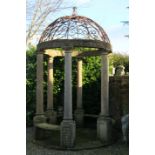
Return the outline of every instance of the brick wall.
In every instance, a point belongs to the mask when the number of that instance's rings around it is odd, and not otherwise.
[[[121,126],[121,117],[126,114],[129,113],[129,77],[127,76],[111,76],[109,79],[109,98],[110,114],[115,121],[114,120],[113,129],[113,136],[116,140],[122,137]]]
[[[116,120],[120,119],[122,115],[124,115],[128,113],[129,113],[129,76],[111,76],[109,79],[109,96],[110,112],[111,116]]]

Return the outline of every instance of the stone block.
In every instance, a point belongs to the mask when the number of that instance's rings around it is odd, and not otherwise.
[[[84,116],[84,110],[82,109],[76,109],[75,112],[75,116],[76,126],[78,127],[82,127],[83,126]]]
[[[38,115],[34,116],[33,121],[33,123],[34,125],[40,123],[45,123],[47,121],[47,117],[46,117],[42,114],[43,115]]]
[[[48,122],[48,123],[52,124],[56,124],[57,122],[57,112],[53,110],[47,110],[45,114],[47,118]]]
[[[44,130],[35,126],[34,127],[34,139],[37,140],[44,140],[46,137],[47,139],[47,137]]]
[[[75,121],[71,120],[63,120],[61,123],[61,129],[60,127],[61,137],[61,146],[65,148],[71,148],[73,147],[75,143],[76,129]]]
[[[107,143],[110,142],[112,137],[111,138],[112,130],[112,122],[111,118],[102,116],[99,116],[98,120],[97,121],[97,136],[103,143]]]

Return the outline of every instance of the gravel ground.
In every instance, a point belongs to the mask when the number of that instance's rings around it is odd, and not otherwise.
[[[29,155],[128,155],[129,153],[129,149],[127,145],[119,143],[111,145],[111,146],[104,147],[96,149],[83,150],[75,151],[65,151],[59,150],[49,149],[33,143],[32,141],[33,139],[33,128],[27,128],[26,145],[26,154]]]

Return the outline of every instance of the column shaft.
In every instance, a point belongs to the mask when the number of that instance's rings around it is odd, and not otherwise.
[[[53,110],[53,57],[49,57],[48,60],[48,87],[47,102],[47,110]]]
[[[77,64],[77,109],[75,111],[75,118],[77,127],[82,127],[83,125],[84,112],[82,102],[82,60],[79,60]]]
[[[36,114],[43,114],[44,110],[43,109],[43,54],[37,54],[37,81],[36,96],[36,103],[37,101],[36,110]]]
[[[67,120],[72,120],[72,60],[71,51],[65,51],[65,75],[64,90],[65,88],[64,93],[64,119]]]
[[[109,55],[105,54],[101,56],[101,113],[97,121],[97,135],[98,137],[102,142],[107,143],[111,141],[111,118],[109,116],[109,84],[108,67],[108,56]]]
[[[61,126],[60,130],[61,134],[61,146],[64,147],[69,148],[73,147],[75,142],[76,128],[75,122],[73,121],[72,112],[72,59],[71,52],[70,50],[66,50],[65,53],[65,81],[64,86],[65,90],[64,97],[64,115],[62,123],[61,121]]]
[[[104,55],[102,55],[101,58],[101,115],[102,115],[108,116],[109,114],[109,80],[108,69],[109,71],[108,66],[109,66],[108,63],[108,55],[106,54]]]
[[[82,60],[79,60],[77,66],[77,108],[80,108],[81,110],[82,106]]]

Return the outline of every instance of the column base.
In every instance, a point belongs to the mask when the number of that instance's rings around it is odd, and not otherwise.
[[[97,120],[97,136],[103,143],[107,143],[111,141],[112,135],[111,137],[112,131],[112,122],[110,117],[104,116],[99,116]]]
[[[47,117],[44,116],[44,114],[42,114],[34,116],[33,121],[33,123],[34,125],[40,123],[45,123],[47,121]]]
[[[76,126],[79,127],[83,127],[84,117],[84,110],[79,108],[75,110],[75,116]]]
[[[61,123],[61,129],[60,127],[61,131],[60,129],[61,135],[61,146],[65,148],[72,148],[74,146],[75,142],[76,130],[76,126],[75,121],[71,120],[63,120]]]
[[[48,120],[48,123],[52,124],[56,124],[57,122],[57,112],[53,110],[47,110],[45,114]]]

